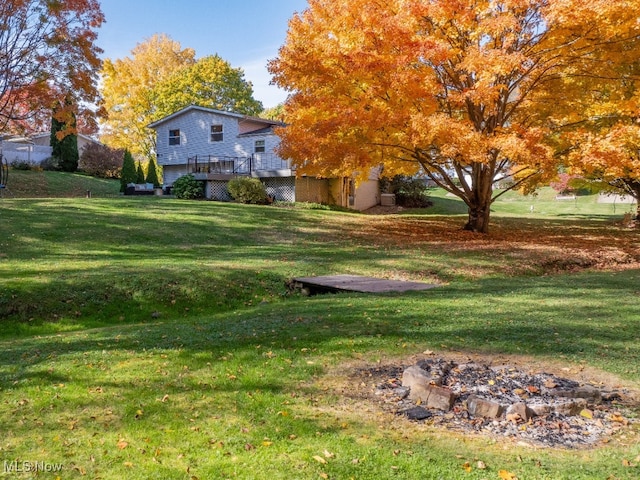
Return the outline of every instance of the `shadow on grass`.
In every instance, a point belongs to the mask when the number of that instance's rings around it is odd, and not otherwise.
[[[179,322],[118,326],[92,331],[4,342],[0,355],[0,364],[8,368],[21,358],[24,364],[33,365],[51,356],[108,350],[179,350],[189,357],[205,351],[216,357],[230,351],[242,351],[262,345],[285,350],[316,349],[326,355],[348,356],[349,351],[402,351],[398,344],[409,343],[417,349],[430,347],[460,350],[539,355],[554,358],[564,357],[569,361],[586,361],[631,378],[640,376],[640,305],[637,288],[640,281],[640,270],[632,270],[615,273],[596,273],[519,279],[516,285],[511,279],[488,279],[402,295],[370,295],[342,294],[290,299],[278,304],[247,307],[243,310],[225,314],[196,313]]]
[[[410,209],[401,213],[412,214],[435,215],[464,215],[468,214],[468,208],[464,202],[457,198],[429,196],[429,200],[433,202],[433,203],[430,207],[421,209]]]
[[[585,363],[636,381],[640,379],[640,303],[638,299],[639,269],[614,273],[598,273],[517,279],[486,279],[407,294],[367,295],[345,294],[290,298],[279,304],[253,305],[230,313],[192,313],[181,320],[143,325],[126,325],[0,342],[0,390],[4,393],[0,429],[9,434],[2,446],[9,458],[24,456],[34,442],[50,445],[48,454],[83,464],[82,458],[95,457],[96,462],[84,462],[87,474],[98,477],[98,468],[123,469],[122,464],[133,461],[140,470],[162,478],[183,478],[186,465],[176,467],[166,460],[195,450],[204,459],[197,467],[219,472],[227,457],[237,456],[251,465],[255,448],[280,448],[297,458],[311,458],[329,442],[338,459],[343,451],[353,459],[385,444],[389,465],[398,465],[394,450],[402,447],[377,438],[360,447],[349,435],[353,431],[370,433],[375,423],[367,413],[357,417],[341,416],[339,392],[324,391],[313,381],[333,366],[344,365],[358,359],[374,362],[384,356],[409,357],[425,350],[527,355],[574,363]],[[423,431],[422,441],[410,446],[422,455],[432,455],[432,439],[441,465],[461,451],[459,442],[449,448],[439,437]],[[368,462],[369,476],[348,462],[340,479],[359,474],[364,478],[385,478],[373,462]],[[419,478],[425,464],[415,464],[406,478]],[[146,452],[162,451],[163,467]],[[309,463],[304,465],[305,477],[317,476]],[[78,437],[84,439],[80,457],[75,452]],[[132,448],[117,447],[123,437]],[[459,461],[450,471],[461,472]],[[282,457],[272,452],[273,462]],[[462,478],[447,474],[442,478]]]

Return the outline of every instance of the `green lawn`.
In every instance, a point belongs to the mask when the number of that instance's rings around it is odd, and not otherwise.
[[[79,173],[67,173],[52,171],[17,170],[10,168],[6,192],[0,192],[4,198],[15,198],[86,197],[89,191],[93,197],[110,197],[119,195],[120,185],[119,180],[95,178]]]
[[[323,210],[290,209],[155,198],[1,199],[0,204],[0,400],[0,461],[62,463],[62,473],[40,472],[38,478],[167,479],[270,478],[401,479],[499,479],[501,469],[522,479],[635,479],[640,473],[639,431],[635,425],[594,449],[571,451],[520,446],[511,440],[469,436],[413,424],[383,412],[374,401],[353,395],[351,384],[368,382],[354,374],[359,367],[404,360],[430,349],[438,354],[512,358],[570,372],[589,371],[633,389],[640,386],[640,282],[638,233],[618,226],[621,214],[599,208],[543,214],[541,197],[532,215],[524,199],[497,204],[490,236],[460,232],[465,215],[449,214],[457,200],[437,195],[434,210],[384,217]],[[337,273],[363,274],[441,283],[435,290],[398,295],[347,294],[305,297],[289,293],[284,283],[292,277]],[[33,472],[11,473],[7,478],[34,478]]]
[[[536,219],[553,218],[568,218],[594,220],[598,219],[611,221],[621,218],[625,212],[635,212],[635,204],[607,203],[598,203],[598,194],[584,195],[579,195],[572,199],[556,200],[557,192],[547,186],[530,195],[523,195],[518,192],[508,192],[498,198],[491,208],[494,214]],[[453,197],[440,189],[432,189],[430,193],[434,203],[434,208],[430,209],[430,214],[439,213],[449,215],[453,213],[466,214],[467,208],[457,197]]]

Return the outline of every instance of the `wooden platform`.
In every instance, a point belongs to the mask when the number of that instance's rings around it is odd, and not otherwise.
[[[294,278],[293,281],[311,294],[348,291],[366,293],[383,293],[396,292],[419,291],[434,288],[438,285],[416,282],[383,279],[352,275],[333,275],[331,276],[305,277]]]

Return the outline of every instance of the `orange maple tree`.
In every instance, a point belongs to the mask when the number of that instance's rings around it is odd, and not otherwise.
[[[620,120],[604,131],[587,133],[582,135],[568,155],[569,165],[573,172],[578,172],[592,182],[596,183],[601,190],[626,193],[637,201],[636,214],[636,219],[640,218],[640,127],[638,123],[639,117],[626,120]]]
[[[629,49],[638,33],[637,13],[640,9],[640,0],[603,1],[557,0],[310,0],[308,9],[292,18],[285,44],[269,66],[275,83],[291,92],[285,106],[288,126],[281,130],[280,155],[294,159],[300,173],[327,176],[358,174],[365,176],[372,166],[382,166],[384,176],[422,172],[443,188],[463,199],[469,210],[466,230],[488,232],[491,203],[506,191],[495,189],[496,183],[511,179],[510,188],[530,189],[556,175],[564,130],[592,116],[592,100],[597,97],[599,104],[624,75],[624,65],[631,61]]]
[[[56,105],[65,105],[65,98],[73,98],[66,111],[57,110],[57,115],[61,121],[71,117],[74,113],[79,115],[81,123],[91,124],[93,115],[90,108],[78,109],[79,105],[94,105],[98,99],[97,74],[101,64],[99,57],[101,51],[94,43],[97,37],[97,30],[104,20],[98,0],[53,1],[49,0],[3,0],[0,4],[0,130],[21,131],[48,127],[51,116],[51,109]]]

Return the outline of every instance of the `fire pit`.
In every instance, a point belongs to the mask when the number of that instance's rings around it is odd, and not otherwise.
[[[515,438],[519,441],[536,445],[574,448],[593,445],[605,440],[617,431],[629,426],[632,421],[624,412],[629,402],[629,391],[622,389],[608,389],[597,383],[581,382],[542,372],[531,373],[508,365],[492,366],[474,362],[458,363],[440,358],[427,358],[409,366],[374,367],[361,372],[376,379],[375,396],[396,413],[416,422],[426,422],[452,429],[470,431],[494,436]]]

